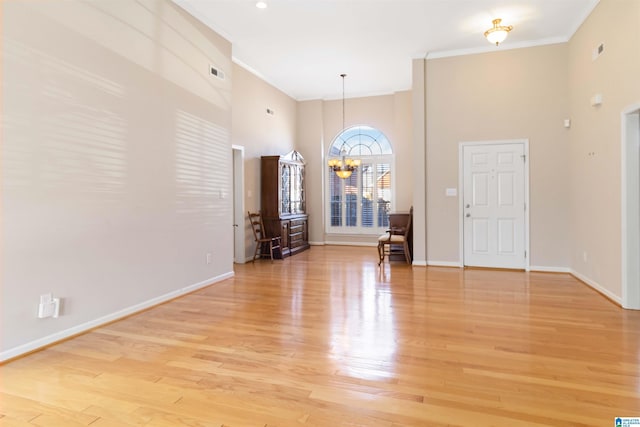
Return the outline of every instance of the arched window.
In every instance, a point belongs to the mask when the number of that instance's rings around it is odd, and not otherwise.
[[[393,197],[392,179],[393,151],[390,143],[382,132],[369,126],[355,126],[344,130],[335,138],[328,150],[328,159],[346,157],[360,160],[362,165],[348,178],[342,179],[332,172],[328,173],[327,211],[328,217],[327,232],[332,233],[367,234],[378,234],[388,228],[388,215],[391,209]]]

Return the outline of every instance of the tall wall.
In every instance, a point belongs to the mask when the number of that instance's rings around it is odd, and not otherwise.
[[[244,197],[245,211],[254,212],[260,210],[260,158],[264,155],[280,155],[285,154],[294,149],[296,145],[297,111],[297,102],[290,97],[242,67],[233,63],[233,76],[234,80],[232,102],[232,136],[233,144],[244,147]],[[245,230],[245,247],[246,259],[253,255],[255,246],[253,235],[247,219],[244,224]],[[267,109],[271,110],[274,114],[268,114]],[[248,215],[244,212],[245,220]],[[307,155],[302,151],[303,156]]]
[[[342,99],[325,101],[316,100],[300,102],[299,107],[297,147],[307,161],[307,205],[310,218],[310,241],[317,244],[330,243],[348,243],[373,244],[377,239],[377,235],[367,236],[350,236],[327,234],[324,219],[324,181],[328,172],[326,164],[326,155],[330,145],[343,128],[342,117]],[[413,192],[412,163],[411,92],[407,91],[388,95],[345,99],[345,127],[360,125],[369,125],[382,131],[389,140],[393,148],[396,163],[395,174],[395,209],[399,211],[408,211],[411,205]]]
[[[299,102],[298,111],[297,134],[296,148],[304,155],[307,162],[305,170],[306,174],[305,187],[307,197],[306,204],[309,215],[309,240],[311,244],[316,245],[324,244],[324,225],[323,220],[324,198],[324,179],[326,173],[324,163],[325,151],[329,148],[325,145],[331,143],[331,138],[325,138],[323,120],[323,100],[313,100]]]
[[[451,265],[461,263],[459,239],[459,212],[458,197],[445,197],[445,188],[459,188],[459,142],[481,141],[525,138],[529,140],[530,192],[530,266],[555,269],[568,267],[569,185],[568,130],[563,127],[563,120],[569,117],[569,104],[567,82],[567,44],[559,44],[518,50],[500,50],[490,53],[426,60],[426,113],[427,227],[426,234],[428,263]]]
[[[621,113],[626,107],[640,103],[640,2],[633,0],[602,0],[570,41],[568,51],[568,80],[572,125],[569,135],[569,166],[571,173],[569,184],[570,202],[570,267],[577,275],[615,299],[620,299],[621,291]],[[604,43],[604,52],[596,59],[592,60],[592,53],[600,43]],[[590,100],[596,94],[602,94],[602,105],[592,106]]]
[[[231,241],[231,174],[219,165],[231,165],[231,45],[170,2],[114,0],[100,2],[76,0],[61,2],[6,0],[2,2],[2,268],[1,359],[5,359],[193,289],[232,275],[232,253],[218,241]],[[50,292],[64,300],[60,318],[36,319],[39,296]],[[209,76],[208,67],[213,63],[228,75],[225,81]]]

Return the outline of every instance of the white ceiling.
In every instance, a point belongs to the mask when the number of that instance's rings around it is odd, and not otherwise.
[[[342,91],[341,73],[346,73],[346,97],[386,94],[411,89],[411,59],[416,58],[429,58],[501,50],[568,41],[600,0],[266,0],[268,7],[262,10],[255,7],[256,0],[172,0],[231,42],[234,61],[297,100],[341,98]],[[515,27],[506,41],[498,47],[490,44],[483,36],[494,18],[502,18],[502,24]]]

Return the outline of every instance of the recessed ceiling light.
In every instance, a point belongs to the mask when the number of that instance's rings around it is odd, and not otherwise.
[[[258,1],[255,6],[260,9],[264,9],[267,8],[267,3],[264,1]]]

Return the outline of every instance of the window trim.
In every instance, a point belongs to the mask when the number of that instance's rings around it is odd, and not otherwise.
[[[361,155],[354,153],[347,153],[348,158],[360,160],[367,163],[371,162],[375,165],[383,163],[389,164],[391,184],[390,212],[395,211],[396,201],[396,185],[395,181],[396,171],[396,156],[391,142],[382,130],[371,125],[359,124],[342,129],[333,139],[325,152],[323,165],[326,177],[322,181],[326,190],[323,199],[326,235],[342,235],[365,236],[379,235],[387,230],[388,226],[368,227],[362,227],[362,177],[358,169],[358,185],[356,213],[358,226],[352,227],[343,225],[338,227],[331,225],[331,173],[326,166],[328,160],[339,157],[331,154],[333,148],[344,147],[345,144],[354,148],[361,144],[347,144],[354,136],[365,135],[380,146],[381,154]],[[352,133],[356,131],[355,135],[345,139],[345,133]],[[343,211],[346,203],[342,200]],[[385,141],[382,145],[380,141]]]
[[[324,202],[325,206],[325,218],[327,218],[325,225],[325,233],[328,235],[351,235],[358,236],[379,235],[387,231],[388,226],[370,227],[365,227],[360,224],[354,227],[342,225],[342,226],[331,226],[331,210],[330,189],[331,185],[330,181],[332,172],[327,170],[326,177],[324,181],[327,189]],[[395,161],[396,157],[395,154],[383,154],[385,155],[365,156],[349,156],[353,159],[360,159],[364,162],[376,164],[387,163],[390,165],[391,185],[391,196],[390,211],[395,211],[396,199]],[[357,192],[357,216],[359,224],[361,221],[362,204],[361,197],[361,191]],[[358,189],[362,189],[362,177],[358,169]],[[326,170],[326,160],[324,163]],[[331,158],[327,156],[327,159]]]

